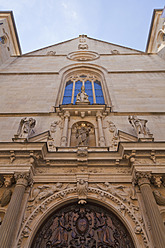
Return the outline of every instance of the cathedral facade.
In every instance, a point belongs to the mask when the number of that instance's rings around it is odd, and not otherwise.
[[[85,35],[22,55],[12,12],[0,12],[0,163],[0,248],[50,248],[54,247],[61,248],[165,248],[165,240],[165,118],[165,20],[162,16],[162,10],[154,10],[146,51],[144,52],[91,38]]]

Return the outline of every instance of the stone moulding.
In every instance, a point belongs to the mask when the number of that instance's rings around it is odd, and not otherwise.
[[[41,224],[56,208],[62,204],[66,204],[71,201],[78,201],[77,188],[73,186],[72,188],[68,188],[59,192],[54,194],[46,199],[37,206],[29,216],[28,218],[23,221],[22,228],[19,236],[17,242],[17,248],[22,248],[20,247],[29,248],[38,228]],[[142,223],[130,207],[118,198],[114,196],[108,192],[101,190],[97,188],[89,187],[88,190],[88,195],[87,200],[96,202],[99,204],[104,204],[104,206],[112,210],[126,225],[134,241],[135,247],[149,247],[148,239]],[[143,246],[141,246],[141,243],[136,236],[137,234],[139,238],[141,237],[143,241]],[[134,230],[134,233],[130,230]]]
[[[67,58],[71,60],[78,61],[91,61],[99,58],[99,54],[95,52],[91,51],[74,51],[76,52],[72,52],[67,55]]]

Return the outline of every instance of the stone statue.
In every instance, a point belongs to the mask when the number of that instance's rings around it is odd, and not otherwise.
[[[153,194],[158,205],[163,206],[165,206],[165,197],[163,196],[162,195],[158,190],[155,190],[154,189]]]
[[[36,120],[32,118],[28,118],[26,117],[21,119],[17,133],[17,135],[14,135],[18,137],[16,138],[23,138],[28,139],[29,136],[34,132],[33,129],[34,128],[36,124]]]
[[[84,124],[83,125],[82,123],[80,127],[77,127],[76,133],[77,143],[78,146],[87,146],[89,142],[89,135],[91,128],[88,126]]]
[[[90,103],[88,99],[88,96],[85,92],[85,88],[83,85],[81,88],[81,92],[78,93],[76,97],[76,104],[83,104],[84,103],[89,104]]]
[[[77,183],[77,191],[79,200],[78,204],[84,204],[86,203],[85,199],[87,198],[88,186],[88,182],[82,179],[79,179]]]
[[[150,134],[149,130],[146,125],[148,121],[149,120],[141,119],[140,119],[136,116],[129,116],[128,118],[129,122],[135,130],[137,134],[138,138],[145,137],[151,137],[151,134]]]

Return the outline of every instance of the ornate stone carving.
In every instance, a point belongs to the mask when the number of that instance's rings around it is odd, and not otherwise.
[[[73,205],[66,207],[53,215],[45,224],[39,231],[36,236],[32,245],[33,248],[42,247],[53,247],[62,248],[66,247],[75,248],[92,248],[96,247],[100,248],[121,247],[126,247],[133,248],[134,246],[130,236],[128,232],[120,220],[111,212],[106,211],[103,207],[100,207],[93,205],[80,206],[71,204]]]
[[[50,132],[49,130],[50,136],[48,137],[48,141],[47,142],[49,150],[53,150],[54,152],[55,148],[55,142],[54,144],[55,140],[55,135],[57,128],[57,126],[61,124],[61,121],[55,121],[51,123],[50,128]]]
[[[28,118],[26,117],[21,119],[17,133],[14,137],[13,141],[15,141],[19,139],[23,141],[24,141],[28,140],[29,136],[33,133],[34,133],[33,127],[34,128],[36,124],[36,120],[33,118]]]
[[[88,45],[86,44],[79,44],[78,47],[79,50],[87,50],[88,49]]]
[[[72,196],[73,194],[77,192],[77,187],[69,187],[69,188],[62,191],[58,192],[47,198],[37,206],[33,211],[29,213],[31,214],[26,216],[22,228],[22,230],[19,237],[18,248],[22,248],[22,243],[25,244],[26,240],[23,241],[24,235],[24,230],[27,226],[28,227],[30,231],[33,225],[40,214],[40,211],[44,212],[49,209],[47,208],[52,208],[53,204],[57,204],[59,200],[65,196],[65,198]],[[110,204],[107,202],[111,201],[113,205],[114,204],[116,209],[118,208],[115,206],[118,206],[122,204],[124,207],[124,211],[122,211],[122,215],[127,213],[126,218],[131,218],[135,226],[141,226],[142,230],[140,234],[142,237],[146,248],[149,247],[148,239],[145,231],[142,224],[141,223],[141,219],[137,213],[136,209],[132,208],[131,209],[128,203],[127,205],[120,200],[120,199],[114,196],[108,192],[100,190],[101,189],[90,187],[88,187],[88,194],[97,199],[103,194],[106,199],[107,204]],[[66,201],[66,200],[67,199],[63,200]]]
[[[107,182],[103,184],[103,186],[99,184],[97,184],[98,188],[99,188],[110,193],[125,202],[130,202],[130,198],[131,200],[135,200],[136,199],[135,194],[135,193],[131,187],[127,187],[122,185],[118,185],[116,186],[111,184]]]
[[[121,53],[117,50],[111,50],[111,53],[116,55]]]
[[[14,177],[13,179],[13,175],[3,175],[4,179],[5,188],[6,187],[12,186],[10,185],[12,184]]]
[[[110,143],[110,151],[116,151],[118,147],[118,144],[120,140],[117,130],[116,126],[115,125],[112,121],[107,121],[109,125],[109,130],[111,134],[112,132],[112,135]]]
[[[49,56],[53,56],[57,53],[54,51],[48,51],[47,54]]]
[[[157,204],[161,206],[165,206],[165,196],[161,196],[163,195],[157,190],[154,190],[153,193],[154,196]]]
[[[88,153],[88,148],[86,147],[78,147],[77,152],[77,156],[80,157],[87,157]]]
[[[18,185],[21,184],[19,185],[24,185],[25,187],[30,186],[33,184],[33,181],[29,172],[16,172],[15,174],[14,172],[14,177],[16,181],[17,186]]]
[[[2,207],[6,206],[10,201],[11,199],[12,191],[9,189],[5,189],[5,191],[4,191],[0,200],[1,206]]]
[[[28,201],[30,202],[34,202],[34,204],[38,204],[37,203],[44,200],[55,193],[56,192],[58,192],[67,188],[68,185],[67,185],[63,187],[62,183],[55,183],[57,184],[49,185],[45,185],[39,186],[36,188],[34,188],[32,189],[30,197]]]
[[[152,182],[155,186],[160,187],[162,183],[162,178],[163,177],[154,175],[153,177],[152,175]]]
[[[83,179],[79,179],[77,182],[77,186],[78,200],[79,198],[78,204],[85,204],[86,202],[88,190],[88,182]]]
[[[139,185],[140,186],[143,184],[150,184],[151,174],[151,172],[149,171],[135,171],[134,179],[134,183]]]
[[[77,125],[76,137],[77,141],[77,145],[80,146],[87,146],[89,143],[89,135],[91,128],[89,125],[90,124],[82,123],[78,126]]]
[[[129,122],[132,126],[136,132],[138,138],[152,138],[152,135],[146,125],[147,125],[148,120],[142,119],[140,119],[136,116],[129,116],[128,118]]]
[[[85,86],[82,86],[81,88],[81,92],[78,93],[76,97],[76,104],[90,104],[90,102],[89,102],[87,93],[85,91]]]

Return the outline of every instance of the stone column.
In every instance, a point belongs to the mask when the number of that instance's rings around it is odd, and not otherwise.
[[[30,181],[30,178],[29,173],[15,173],[14,178],[15,176],[16,184],[16,185],[10,202],[3,220],[0,230],[0,247],[3,248],[8,248],[12,247],[13,236],[14,234],[18,216],[20,211],[21,211],[20,206],[21,208],[22,200],[24,195],[25,189],[28,185]]]
[[[99,146],[105,146],[105,141],[102,125],[102,116],[99,110],[96,115],[97,123],[98,123],[98,127],[99,141]]]
[[[165,229],[162,218],[160,214],[159,210],[154,197],[152,191],[150,184],[151,173],[149,172],[136,172],[136,178],[138,185],[139,185],[143,201],[145,206],[146,212],[147,215],[151,226],[152,234],[155,248],[164,248],[165,246]]]
[[[68,133],[68,129],[69,119],[70,115],[68,111],[66,111],[64,115],[64,123],[62,135],[61,140],[61,145],[62,147],[66,147],[67,145]]]

